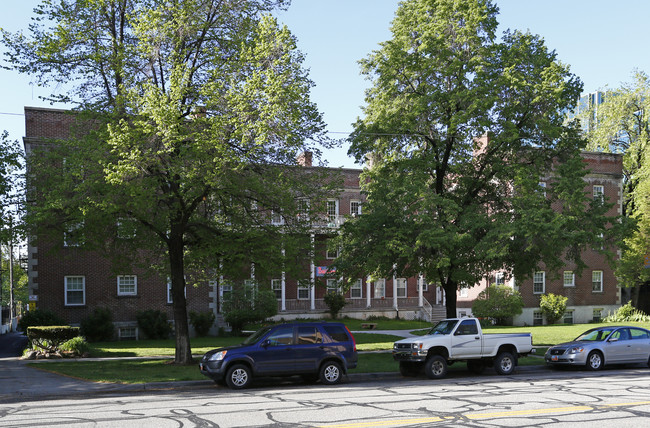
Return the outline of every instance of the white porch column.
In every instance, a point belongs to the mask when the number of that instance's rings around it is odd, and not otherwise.
[[[418,281],[419,285],[418,296],[418,305],[419,307],[423,307],[423,292],[424,278],[422,274],[420,274]]]
[[[392,282],[393,290],[393,305],[394,309],[398,310],[398,306],[397,289],[397,280],[395,274],[393,274]]]
[[[284,269],[283,270],[281,274],[281,311],[286,311],[286,275]],[[285,254],[285,250],[283,247],[282,251],[282,255],[284,260]]]
[[[310,289],[310,298],[311,310],[314,311],[315,309],[315,276],[314,253],[314,234],[311,234],[311,258],[310,262],[311,266]]]
[[[369,275],[366,280],[366,293],[367,299],[366,297],[367,303],[367,307],[370,308],[371,306],[371,278]]]

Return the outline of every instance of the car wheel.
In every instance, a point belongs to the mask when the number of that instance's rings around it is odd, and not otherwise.
[[[418,375],[420,371],[420,366],[421,365],[408,362],[400,362],[399,365],[400,374],[404,377],[414,377]]]
[[[427,359],[425,363],[425,373],[429,379],[436,379],[445,378],[447,371],[447,362],[445,358],[439,355],[435,355]]]
[[[227,372],[225,380],[228,386],[232,389],[242,389],[248,387],[252,381],[252,375],[250,369],[246,366],[241,364],[237,364],[229,368]]]
[[[476,374],[480,374],[484,371],[485,367],[485,365],[483,361],[479,360],[469,360],[467,363],[467,367],[470,372]]]
[[[496,372],[501,375],[508,375],[513,373],[515,369],[516,365],[516,360],[512,353],[508,352],[500,352],[497,356],[494,362],[494,367]]]
[[[590,352],[587,358],[587,367],[589,370],[596,371],[602,369],[603,365],[603,358],[602,354],[598,351],[593,351],[591,352]]]
[[[340,382],[342,375],[341,367],[339,363],[333,361],[329,361],[322,365],[321,367],[319,376],[322,383],[327,385],[331,385]]]

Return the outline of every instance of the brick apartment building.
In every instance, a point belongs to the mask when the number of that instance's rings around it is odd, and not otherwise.
[[[97,307],[108,307],[112,312],[118,338],[137,338],[136,312],[148,309],[164,310],[169,319],[173,318],[169,286],[166,279],[138,268],[115,274],[110,260],[75,246],[64,247],[53,253],[53,243],[39,241],[37,237],[32,237],[28,247],[30,297],[32,306],[56,312],[72,324],[77,324]],[[258,281],[259,286],[269,286],[278,298],[278,318],[285,319],[326,316],[327,310],[323,297],[328,292],[327,279],[322,275],[337,255],[325,249],[327,240],[336,234],[338,228],[349,216],[361,214],[362,200],[359,183],[360,169],[335,169],[344,182],[337,197],[327,201],[321,222],[314,222],[312,238],[317,252],[307,274],[311,284],[300,283],[281,272],[274,278]],[[524,296],[526,307],[523,314],[514,321],[518,325],[539,323],[539,295],[548,292],[567,295],[573,322],[585,322],[599,310],[604,314],[620,305],[620,294],[611,268],[596,252],[585,255],[588,267],[580,277],[575,277],[573,286],[566,286],[547,272],[541,271],[532,279],[519,283],[513,279],[508,279]],[[399,316],[405,318],[442,319],[445,315],[443,290],[421,278],[387,278],[373,281],[360,277],[346,294],[348,301],[344,311],[347,315],[364,319],[371,315]],[[63,139],[69,136],[75,116],[64,110],[25,107],[26,124],[25,149],[28,157],[35,146],[53,139]],[[603,194],[617,205],[611,209],[619,213],[621,206],[621,156],[587,152],[584,157],[591,171],[587,178],[585,191]],[[186,294],[188,311],[220,313],[220,302],[233,286],[222,278],[215,278],[196,287],[187,287]],[[458,315],[470,315],[471,304],[488,280],[476,287],[458,293]],[[601,291],[593,291],[595,272],[600,272]],[[308,154],[299,160],[304,167],[312,167],[311,158]],[[498,274],[491,282],[500,282]],[[316,283],[325,285],[317,288]],[[574,268],[567,266],[567,272]]]

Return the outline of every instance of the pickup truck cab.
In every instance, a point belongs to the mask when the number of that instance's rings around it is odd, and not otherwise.
[[[532,335],[528,333],[507,334],[503,333],[491,334],[483,334],[479,320],[475,318],[443,319],[431,329],[426,335],[404,339],[394,343],[393,352],[393,358],[400,363],[400,371],[403,376],[414,376],[424,369],[425,374],[432,379],[442,378],[446,375],[448,366],[458,361],[466,361],[469,370],[475,373],[481,373],[486,366],[493,366],[498,374],[507,375],[512,373],[517,365],[518,357],[525,356],[534,351],[532,345]]]

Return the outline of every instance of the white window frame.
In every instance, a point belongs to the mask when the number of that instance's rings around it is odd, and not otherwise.
[[[171,285],[171,280],[168,280],[167,285],[167,303],[172,305],[173,301],[171,293],[171,289],[172,283]],[[186,294],[187,288],[185,285],[184,290],[184,294],[186,298],[187,292]],[[231,288],[232,290],[232,285]]]
[[[602,185],[593,185],[592,195],[594,200],[601,199],[599,200],[604,200],[604,186]]]
[[[277,300],[281,300],[282,287],[282,283],[281,279],[271,279],[271,288],[275,295]]]
[[[135,339],[133,340],[138,340],[138,328],[134,326],[130,326],[132,327],[119,327],[118,330],[118,340],[124,340],[122,339],[130,340]],[[134,334],[132,335],[124,336],[122,332],[126,330],[133,330]]]
[[[137,275],[117,275],[117,296],[130,296],[137,295]],[[133,291],[126,292],[121,289],[121,286],[126,285],[122,281],[128,278],[133,278]],[[128,284],[129,286],[132,284]]]
[[[592,313],[592,318],[593,322],[601,322],[603,317],[602,316],[603,308],[593,308]]]
[[[428,285],[429,285],[425,278],[422,280],[423,286],[423,292],[428,292]],[[420,286],[420,282],[419,277],[416,284],[416,289],[419,293]]]
[[[603,271],[599,270],[596,270],[592,271],[592,292],[597,293],[602,293],[603,291]]]
[[[533,275],[533,294],[544,294],[545,292],[545,271],[535,271]],[[536,291],[535,286],[535,284],[539,283],[541,281],[536,281],[536,275],[539,275],[537,274],[541,274],[542,278],[541,277],[542,290],[540,291]]]
[[[77,232],[83,228],[83,221],[77,223],[68,225],[68,226],[64,232],[63,243],[64,247],[78,247],[82,245],[83,241],[83,237],[80,233],[78,236],[71,236],[76,232]]]
[[[505,276],[504,272],[496,272],[495,275],[495,284],[498,285],[505,285]]]
[[[310,299],[311,287],[298,285],[297,290],[297,299],[300,300],[308,300]]]
[[[271,224],[274,225],[284,225],[284,217],[278,212],[274,210],[271,210]]]
[[[362,279],[357,279],[350,287],[350,298],[355,299],[359,299],[363,298],[363,292]]]
[[[326,203],[326,211],[328,223],[331,224],[336,225],[338,219],[339,213],[339,199],[328,199]]]
[[[566,324],[574,324],[574,310],[566,310],[564,314],[563,315],[563,323]]]
[[[396,287],[397,297],[400,298],[407,298],[408,296],[408,290],[407,292],[408,286],[407,279],[405,278],[397,278],[396,280],[397,282]],[[402,294],[400,290],[404,290]],[[400,285],[403,284],[403,287]]]
[[[539,325],[543,325],[544,321],[543,317],[543,313],[540,311],[534,311],[533,314],[533,324],[534,326]],[[538,325],[537,323],[536,325],[536,321],[539,321]]]
[[[77,275],[73,275],[69,276],[64,276],[64,292],[65,306],[85,306],[86,302],[86,291],[85,276]],[[82,298],[82,302],[80,303],[77,302],[73,303],[69,302],[68,293],[72,292],[81,292]],[[81,279],[81,288],[69,288],[72,286],[76,287],[80,284],[71,284],[73,279],[76,280]]]
[[[572,271],[564,271],[563,274],[563,286],[566,287],[575,287],[575,273]]]
[[[350,203],[350,215],[354,216],[358,216],[361,215],[362,211],[362,205],[361,201],[357,200],[351,200]],[[355,208],[356,205],[356,210]]]
[[[375,299],[376,298],[386,298],[386,280],[382,278],[383,279],[378,279],[374,281],[373,290]]]
[[[310,203],[309,199],[303,198],[302,198],[298,200],[297,204],[298,214],[298,218],[301,220],[309,221],[310,215]]]
[[[339,293],[340,291],[340,287],[339,282],[337,279],[333,278],[327,278],[326,281],[326,293],[328,294],[335,293]]]
[[[466,287],[461,287],[459,291],[459,297],[466,298],[468,297],[468,288]]]

